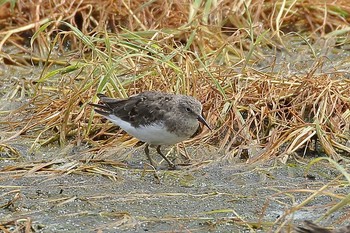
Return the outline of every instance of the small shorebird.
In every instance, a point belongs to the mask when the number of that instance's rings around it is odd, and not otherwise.
[[[350,225],[338,228],[339,229],[330,230],[326,228],[318,226],[310,221],[305,221],[305,226],[303,227],[300,226],[296,228],[296,232],[299,233],[350,233]]]
[[[152,166],[155,167],[155,165],[149,154],[149,145],[157,146],[157,151],[167,162],[172,169],[175,169],[175,165],[160,151],[161,145],[172,145],[187,139],[195,134],[199,126],[199,121],[211,129],[202,115],[202,106],[200,102],[191,96],[170,94],[166,93],[152,91],[148,91],[130,97],[126,99],[116,99],[110,98],[102,94],[96,94],[100,99],[101,104],[90,104],[95,107],[95,111],[121,128],[129,134],[146,143],[145,149],[145,153]]]

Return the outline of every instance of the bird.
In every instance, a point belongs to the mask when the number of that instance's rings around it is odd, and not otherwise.
[[[168,164],[170,169],[176,169],[176,165],[172,162],[161,152],[161,145],[173,145],[190,138],[195,135],[199,127],[199,122],[205,125],[208,129],[212,130],[208,123],[202,115],[202,105],[198,100],[191,96],[177,94],[173,94],[156,91],[146,91],[123,99],[119,99],[111,98],[103,94],[99,93],[97,95],[100,101],[98,104],[90,103],[96,112],[115,124],[132,136],[146,143],[144,151],[151,165],[156,168],[156,167],[149,153],[149,146],[156,146],[156,151]]]
[[[307,220],[303,222],[305,222],[305,226],[303,227],[300,226],[296,228],[296,232],[299,233],[350,233],[350,225],[338,228],[338,229],[331,230],[317,225],[310,221],[307,221]]]

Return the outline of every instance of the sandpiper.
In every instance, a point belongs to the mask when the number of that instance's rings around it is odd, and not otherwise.
[[[116,99],[110,98],[102,94],[97,94],[100,100],[101,104],[90,104],[95,107],[95,111],[121,128],[129,134],[146,143],[145,149],[145,153],[152,166],[156,167],[149,154],[149,145],[157,146],[157,152],[168,162],[170,169],[175,169],[175,165],[162,153],[160,149],[162,145],[172,145],[187,139],[194,135],[199,127],[199,121],[210,129],[211,128],[202,115],[202,106],[200,102],[191,96],[179,95],[153,91],[147,91],[124,99]]]
[[[350,225],[338,228],[339,229],[330,230],[326,228],[318,226],[310,221],[305,221],[305,226],[303,227],[300,226],[296,228],[296,232],[299,233],[350,233]]]

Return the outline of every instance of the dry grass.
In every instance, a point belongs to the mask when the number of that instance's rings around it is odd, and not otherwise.
[[[213,133],[205,131],[198,137],[201,141],[216,144],[229,156],[239,155],[253,161],[291,154],[300,149],[307,148],[312,140],[318,140],[317,148],[337,160],[350,151],[347,145],[349,138],[349,81],[340,70],[335,73],[320,72],[323,65],[322,54],[308,42],[314,61],[305,74],[283,75],[282,71],[271,73],[276,68],[273,59],[262,72],[254,67],[267,56],[262,47],[288,48],[281,42],[286,39],[285,33],[293,32],[302,33],[309,32],[308,40],[320,35],[326,38],[337,31],[344,34],[347,26],[344,16],[348,9],[342,2],[317,5],[306,2],[279,3],[254,1],[247,5],[226,1],[218,3],[209,1],[201,7],[196,3],[181,2],[174,3],[146,2],[128,5],[124,1],[116,2],[105,1],[95,8],[90,1],[76,2],[47,2],[37,5],[22,1],[17,3],[10,14],[14,16],[11,22],[1,20],[7,31],[1,32],[3,43],[11,44],[24,52],[31,53],[30,57],[23,56],[19,61],[20,50],[17,54],[3,54],[4,61],[24,64],[30,60],[45,65],[42,74],[27,86],[36,90],[30,103],[36,108],[23,108],[11,113],[11,117],[25,113],[29,118],[16,123],[12,122],[10,126],[24,134],[30,130],[32,135],[37,135],[36,141],[43,145],[57,141],[62,144],[73,137],[78,145],[82,142],[101,139],[111,126],[98,125],[99,118],[94,118],[87,103],[96,101],[95,93],[102,91],[116,97],[122,97],[150,89],[194,95],[202,101],[207,118],[216,129]],[[24,32],[32,36],[30,50],[18,45],[18,39]],[[14,17],[20,12],[32,12],[19,17]],[[307,24],[302,15],[308,13]],[[19,96],[12,92],[10,96]]]

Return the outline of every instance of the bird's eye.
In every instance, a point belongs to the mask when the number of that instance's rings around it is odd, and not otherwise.
[[[190,108],[186,108],[187,113],[188,112],[191,112],[191,109]]]

